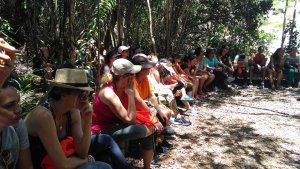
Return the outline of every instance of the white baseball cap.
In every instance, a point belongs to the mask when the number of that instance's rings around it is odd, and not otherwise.
[[[130,49],[130,46],[120,46],[118,49],[118,53],[122,53],[125,49],[126,50]]]
[[[133,74],[135,74],[141,71],[142,66],[138,65],[134,65],[133,63],[128,60],[123,58],[120,58],[116,60],[113,63],[112,68],[112,72],[116,75],[123,75],[128,73]]]

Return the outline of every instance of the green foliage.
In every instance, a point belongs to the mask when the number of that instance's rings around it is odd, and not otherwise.
[[[28,93],[30,91],[34,90],[35,87],[39,86],[41,79],[41,77],[34,74],[30,72],[19,76],[15,79],[14,79],[17,85],[17,89],[22,93]]]
[[[106,22],[106,24],[109,23],[110,15],[115,8],[116,4],[116,0],[101,0],[99,4],[97,4],[97,5],[93,11],[92,16],[92,18],[88,24],[84,31],[81,32],[81,38],[85,39],[89,39],[95,35],[99,34],[98,33],[100,24],[103,26]]]
[[[1,22],[0,29],[0,35],[2,38],[2,34],[5,35],[12,33],[12,29],[11,25],[8,20],[5,19],[0,16],[0,24]],[[3,38],[9,42],[10,42],[13,40],[9,37],[5,36]]]
[[[276,8],[274,9],[273,10],[273,14],[276,15],[284,13],[284,9],[280,8]]]
[[[299,33],[296,28],[296,21],[292,20],[291,19],[287,25],[287,28],[289,32],[290,36],[289,37],[289,42],[287,47],[286,50],[289,51],[293,48],[291,47],[296,47],[298,43],[298,47],[300,45],[299,41],[298,37],[299,39]]]

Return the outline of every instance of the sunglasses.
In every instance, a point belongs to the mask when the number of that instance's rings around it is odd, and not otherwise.
[[[79,99],[83,101],[88,99],[89,97],[90,92],[86,91],[82,91],[81,93],[80,91],[79,98]]]
[[[11,152],[10,152],[7,150],[3,150],[0,154],[0,161],[1,163],[4,168],[5,169],[9,169],[13,168],[13,160]]]

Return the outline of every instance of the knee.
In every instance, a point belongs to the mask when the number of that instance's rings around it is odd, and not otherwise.
[[[154,140],[154,135],[152,134],[149,136],[141,139],[141,141],[142,149],[145,150],[154,150],[155,146],[154,148],[155,145]]]

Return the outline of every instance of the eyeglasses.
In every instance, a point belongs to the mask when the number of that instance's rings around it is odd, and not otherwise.
[[[89,97],[89,92],[85,91],[82,91],[79,95],[79,99],[83,101],[83,100],[87,100]]]
[[[5,169],[9,169],[13,168],[13,160],[11,152],[7,150],[3,150],[2,152],[1,150],[0,157],[0,161],[2,165],[4,168]]]

